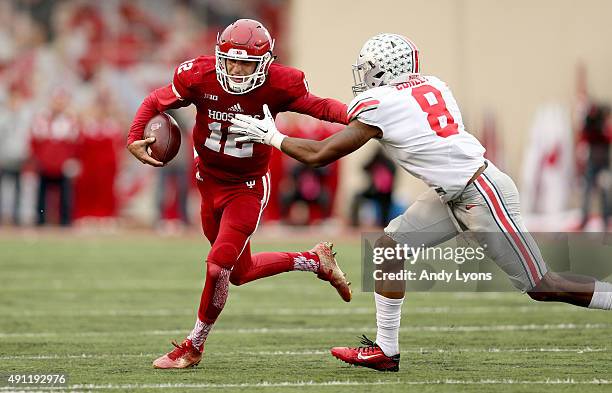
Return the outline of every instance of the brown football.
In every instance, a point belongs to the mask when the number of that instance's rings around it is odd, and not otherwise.
[[[162,112],[151,119],[147,124],[144,131],[144,138],[155,137],[156,141],[149,146],[148,152],[151,157],[165,164],[172,160],[177,154],[179,150],[181,142],[181,131],[175,119],[166,113]]]

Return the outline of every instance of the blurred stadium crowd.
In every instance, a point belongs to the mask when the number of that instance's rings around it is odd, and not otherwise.
[[[130,157],[125,149],[125,136],[132,117],[142,99],[154,88],[169,83],[173,68],[185,60],[203,54],[213,54],[216,35],[228,24],[241,17],[257,18],[265,24],[277,40],[275,51],[281,63],[292,64],[285,39],[288,2],[281,0],[109,0],[97,2],[84,0],[12,0],[0,2],[0,224],[25,225],[114,225],[120,218],[124,223],[147,224],[161,220],[172,225],[189,226],[198,209],[194,186],[190,131],[194,121],[194,108],[173,113],[185,131],[181,154],[163,169],[148,168],[144,177],[138,162]],[[306,168],[275,151],[271,164],[273,197],[265,212],[264,220],[300,225],[317,223],[334,217],[339,208],[349,214],[347,221],[356,226],[364,223],[383,225],[403,208],[392,203],[396,173],[394,165],[378,150],[361,168],[367,181],[364,188],[344,198],[351,203],[335,206],[338,187],[338,163],[319,169]],[[579,230],[589,223],[593,191],[598,190],[604,226],[609,225],[611,178],[609,172],[611,131],[609,106],[603,103],[592,103],[585,97],[585,105],[577,126],[577,136],[570,139],[583,187]],[[279,116],[279,127],[291,135],[319,139],[332,134],[339,126],[299,116]],[[555,144],[545,153],[537,141],[536,167],[557,165],[559,154]],[[491,159],[503,167],[503,160],[497,157],[499,147],[485,125],[480,135]],[[543,189],[552,190],[545,179],[532,179],[529,187],[539,199]],[[537,205],[552,206],[549,202],[531,201],[526,194],[524,209],[537,211]],[[536,126],[535,135],[541,134],[542,126]]]
[[[168,82],[176,65],[197,55],[213,53],[217,32],[240,17],[255,17],[261,20],[276,37],[283,34],[282,18],[285,2],[270,0],[235,1],[220,0],[146,1],[111,0],[102,2],[83,1],[17,0],[0,2],[0,141],[0,222],[20,225],[114,223],[119,216],[134,221],[147,216],[135,207],[143,193],[155,195],[149,220],[163,219],[189,225],[189,200],[193,187],[191,141],[189,133],[194,121],[193,112],[181,111],[174,113],[186,133],[181,154],[168,166],[160,170],[150,168],[147,177],[138,176],[135,166],[140,165],[125,151],[125,136],[134,112],[149,91]],[[267,218],[274,220],[285,218],[296,223],[307,223],[330,216],[337,183],[337,165],[317,171],[291,165],[278,154],[273,165],[275,195],[280,196],[268,207]],[[285,125],[295,135],[323,138],[335,129],[331,125],[288,118]],[[275,50],[281,61],[288,62],[281,38]]]

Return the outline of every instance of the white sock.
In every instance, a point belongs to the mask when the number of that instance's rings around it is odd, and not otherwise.
[[[401,309],[404,298],[396,299],[387,298],[375,292],[377,330],[376,343],[387,356],[391,356],[399,354],[399,332],[401,317]]]
[[[197,319],[195,325],[193,329],[187,338],[191,340],[194,347],[199,350],[201,345],[203,344],[207,337],[213,325],[209,324],[203,322]]]
[[[594,290],[593,294],[592,299],[588,307],[594,309],[612,310],[612,284],[606,282],[596,281],[594,286]]]

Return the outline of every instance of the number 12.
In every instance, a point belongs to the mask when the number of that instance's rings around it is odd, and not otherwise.
[[[236,134],[228,133],[223,152],[224,154],[239,158],[243,158],[252,157],[253,153],[253,143],[243,143],[241,147],[238,149],[236,139],[242,135]],[[211,133],[205,141],[204,145],[208,148],[216,152],[220,152],[222,147],[221,144],[222,133],[221,128],[221,123],[217,122],[213,122],[208,124]]]

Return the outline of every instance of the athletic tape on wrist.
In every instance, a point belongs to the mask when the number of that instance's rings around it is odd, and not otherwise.
[[[270,145],[278,149],[279,150],[281,150],[281,146],[282,142],[286,136],[280,132],[273,135],[270,141]]]

